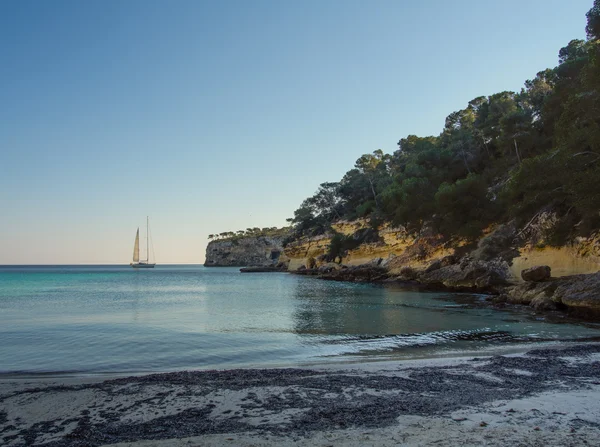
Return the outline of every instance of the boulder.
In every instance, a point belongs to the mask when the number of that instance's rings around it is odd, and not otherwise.
[[[522,270],[521,276],[524,281],[539,282],[548,280],[551,276],[551,268],[548,266],[535,266],[528,269]]]

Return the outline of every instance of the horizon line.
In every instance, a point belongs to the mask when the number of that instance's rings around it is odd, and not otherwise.
[[[129,266],[132,264],[116,263],[37,263],[33,264],[0,264],[0,267],[15,266],[77,266],[75,265],[82,266],[110,265],[125,266]],[[203,265],[204,262],[193,263],[185,262],[164,262],[156,265]]]

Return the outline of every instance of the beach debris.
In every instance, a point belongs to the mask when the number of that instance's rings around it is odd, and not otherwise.
[[[524,424],[514,424],[516,418],[498,415],[496,403],[525,399],[532,395],[556,390],[556,383],[566,377],[571,378],[561,390],[578,392],[589,386],[590,378],[598,381],[600,374],[596,359],[600,351],[600,344],[583,344],[559,348],[537,348],[522,356],[491,356],[482,364],[463,363],[459,365],[407,367],[401,375],[390,372],[360,373],[353,370],[325,371],[293,368],[179,372],[120,378],[99,382],[70,385],[45,384],[36,388],[25,387],[0,396],[0,445],[37,445],[52,436],[46,447],[74,447],[91,446],[221,434],[246,433],[250,429],[260,436],[275,435],[290,439],[300,439],[313,433],[352,428],[365,437],[372,430],[395,426],[400,420],[410,432],[421,432],[434,422],[459,432],[477,430],[490,424],[495,428],[501,428],[507,423],[529,436],[537,423],[540,431],[562,434],[571,430],[570,438],[598,434],[597,426],[582,419],[551,417],[551,411],[541,411],[537,401],[522,401],[516,409],[510,407],[501,413],[523,416]],[[44,412],[28,423],[27,404],[33,399]],[[501,383],[488,380],[482,373],[490,374],[507,379]],[[59,401],[65,408],[59,418],[52,409]],[[449,418],[456,422],[469,421],[468,426],[451,424]],[[552,407],[573,415],[572,408]],[[229,440],[231,445],[241,443],[237,435]],[[482,438],[495,433],[480,430]],[[482,414],[480,405],[492,405]],[[515,369],[531,373],[514,375]],[[532,417],[545,417],[543,424]],[[481,421],[482,417],[491,418],[491,422]],[[136,392],[123,394],[125,388]],[[24,427],[20,418],[31,425]],[[376,388],[386,393],[373,393]],[[109,404],[104,398],[113,397]]]

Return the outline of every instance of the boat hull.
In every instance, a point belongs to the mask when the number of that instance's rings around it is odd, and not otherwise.
[[[132,268],[136,269],[149,268],[154,268],[156,264],[138,263],[134,263],[130,264]]]

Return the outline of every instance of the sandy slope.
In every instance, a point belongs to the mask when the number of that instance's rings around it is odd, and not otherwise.
[[[448,446],[461,445],[534,445],[544,446],[600,445],[600,345],[589,344],[570,347],[534,350],[525,355],[348,366],[344,369],[284,369],[183,372],[99,381],[79,379],[4,379],[0,384],[0,444],[10,446],[30,445],[65,446],[213,446],[220,445],[253,446],[295,445],[306,446],[347,445],[353,446],[422,445]]]

